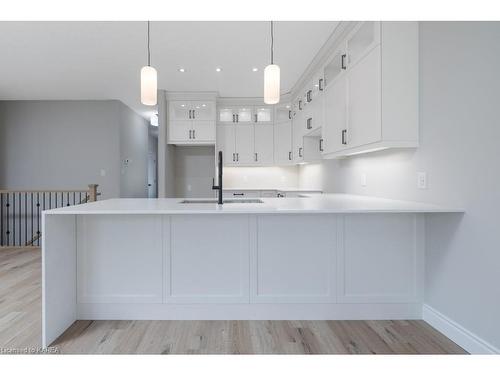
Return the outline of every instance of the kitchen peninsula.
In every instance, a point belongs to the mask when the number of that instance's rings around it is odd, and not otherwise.
[[[424,266],[426,215],[441,213],[460,215],[463,210],[420,203],[341,194],[323,194],[292,198],[262,198],[253,203],[183,203],[183,199],[114,199],[44,211],[42,224],[43,230],[43,345],[48,346],[77,319],[182,319],[421,319]]]

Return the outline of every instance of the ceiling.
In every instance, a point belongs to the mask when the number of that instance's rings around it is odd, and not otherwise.
[[[140,68],[147,63],[147,22],[0,22],[0,100],[40,100],[119,99],[142,115],[148,116],[153,109],[140,104]],[[171,91],[217,91],[222,97],[261,97],[263,93],[263,69],[270,61],[270,22],[255,21],[227,22],[162,22],[156,21],[151,23],[151,49],[152,65],[158,70],[159,88]],[[338,22],[284,22],[275,22],[274,60],[281,68],[281,93],[289,92],[313,58],[337,26]],[[184,73],[177,71],[181,67],[185,69]],[[221,72],[214,71],[218,67],[222,68]],[[254,73],[251,68],[259,68]]]

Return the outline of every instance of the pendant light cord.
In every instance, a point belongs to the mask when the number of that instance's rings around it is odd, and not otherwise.
[[[271,65],[273,65],[274,56],[274,40],[273,25],[273,21],[271,21]]]
[[[151,66],[150,48],[150,22],[148,19],[147,24],[147,41],[148,59],[148,66]]]

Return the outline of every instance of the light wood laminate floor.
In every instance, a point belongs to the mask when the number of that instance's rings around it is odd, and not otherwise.
[[[465,353],[465,351],[424,322],[403,320],[399,321],[76,321],[54,344],[61,353],[151,353],[174,354],[376,354],[428,354]],[[0,248],[0,348],[13,348],[39,347],[41,343],[41,264],[40,249],[23,249]]]

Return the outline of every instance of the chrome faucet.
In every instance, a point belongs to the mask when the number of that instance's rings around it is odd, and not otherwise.
[[[218,186],[215,185],[215,178],[213,178],[212,190],[218,190],[218,204],[221,205],[223,204],[223,155],[222,151],[219,151],[218,156]]]

